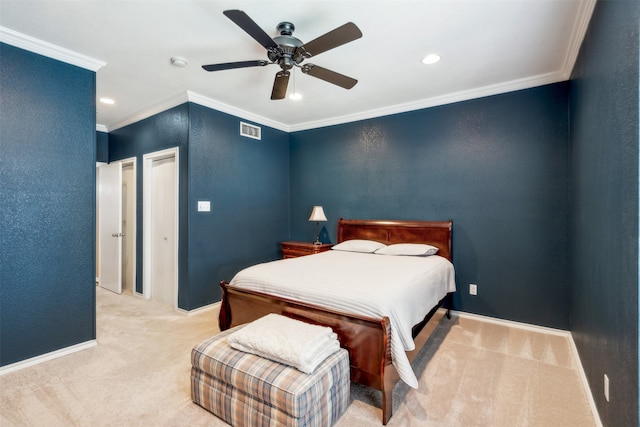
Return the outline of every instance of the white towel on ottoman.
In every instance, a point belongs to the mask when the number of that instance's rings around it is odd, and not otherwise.
[[[238,350],[254,354],[285,364],[292,366],[305,373],[311,374],[320,363],[340,348],[337,336],[330,327],[314,325],[276,314],[269,314],[250,323],[227,338],[229,345]]]

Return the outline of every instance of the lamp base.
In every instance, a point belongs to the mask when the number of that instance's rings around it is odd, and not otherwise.
[[[314,243],[312,244],[316,245],[320,245],[323,243],[319,241],[319,222],[316,222],[316,239]]]

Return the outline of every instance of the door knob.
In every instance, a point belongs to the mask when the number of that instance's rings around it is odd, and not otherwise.
[[[112,233],[112,237],[118,237],[118,234],[116,233]]]

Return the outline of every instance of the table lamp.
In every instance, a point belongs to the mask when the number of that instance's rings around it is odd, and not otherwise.
[[[319,245],[323,244],[319,240],[319,222],[327,221],[324,211],[322,206],[314,206],[309,219],[310,222],[315,221],[316,223],[316,240],[313,245]]]

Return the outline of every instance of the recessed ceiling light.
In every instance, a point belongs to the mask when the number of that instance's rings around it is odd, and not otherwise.
[[[302,95],[300,93],[296,92],[294,92],[288,97],[292,100],[298,100],[302,99]]]
[[[101,97],[99,100],[101,103],[111,105],[115,104],[115,101],[112,99],[111,98]]]
[[[182,68],[186,67],[187,63],[187,60],[181,57],[179,57],[175,56],[177,57],[172,57],[170,60],[172,65],[176,66],[177,67]]]
[[[425,64],[429,65],[437,63],[441,58],[439,55],[435,54],[429,54],[422,59],[422,63]]]

